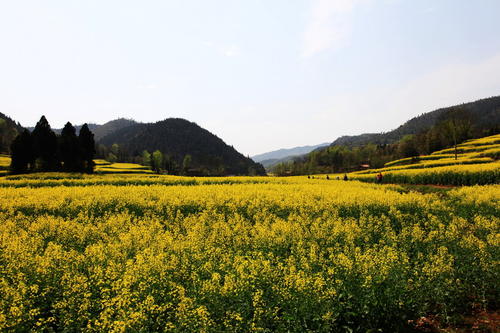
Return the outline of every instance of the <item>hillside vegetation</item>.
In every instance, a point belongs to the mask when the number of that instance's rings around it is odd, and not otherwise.
[[[500,125],[500,95],[495,97],[487,98],[468,103],[442,108],[422,114],[409,120],[397,128],[388,132],[382,133],[370,133],[354,136],[343,136],[335,140],[331,145],[340,145],[352,147],[361,146],[368,144],[392,144],[397,142],[407,135],[415,135],[429,130],[439,122],[447,118],[454,110],[461,110],[474,124],[477,129],[489,129],[493,128],[498,130]]]
[[[194,123],[183,119],[173,118],[154,123],[142,124],[136,124],[118,130],[104,137],[99,142],[101,146],[97,153],[105,157],[111,153],[116,157],[117,161],[126,162],[142,162],[144,150],[150,153],[159,150],[164,156],[163,168],[170,174],[177,174],[181,173],[186,156],[190,156],[188,169],[189,173],[199,175],[243,175],[252,174],[265,175],[265,170],[261,165],[244,156],[213,134]]]
[[[412,119],[393,131],[376,134],[366,134],[359,136],[341,138],[335,141],[328,147],[319,149],[299,158],[275,165],[271,170],[275,175],[300,175],[326,173],[349,172],[360,170],[364,168],[381,168],[386,163],[392,161],[420,155],[428,155],[435,151],[450,148],[457,144],[468,140],[500,133],[500,96],[433,111]]]
[[[0,113],[0,154],[10,154],[10,146],[15,137],[23,131],[23,129],[21,125],[2,113]]]

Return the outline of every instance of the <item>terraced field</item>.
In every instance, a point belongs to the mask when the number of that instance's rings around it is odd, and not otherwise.
[[[500,143],[500,134],[479,139],[467,141],[457,146],[457,158],[455,159],[455,148],[446,149],[434,152],[430,155],[407,158],[386,163],[384,168],[367,170],[350,173],[348,178],[364,181],[377,182],[376,174],[382,173],[384,182],[393,183],[425,184],[454,185],[495,184],[500,183]]]
[[[94,160],[96,167],[95,172],[99,174],[115,174],[119,173],[128,174],[153,174],[149,167],[137,164],[131,163],[111,163],[104,160]]]
[[[10,157],[7,155],[0,155],[0,176],[5,175],[9,172],[10,165],[11,161]]]

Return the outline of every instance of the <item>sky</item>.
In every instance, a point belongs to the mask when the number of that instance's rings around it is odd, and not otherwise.
[[[413,117],[435,109],[500,94],[500,0],[490,0],[174,0],[154,1],[106,0],[16,1],[0,0],[0,111],[26,126],[33,126],[43,113],[54,128],[61,128],[68,120],[74,124],[102,123],[121,117],[149,123],[176,116],[187,119],[207,129],[244,154],[250,156],[276,149],[330,142],[340,136],[392,130]]]

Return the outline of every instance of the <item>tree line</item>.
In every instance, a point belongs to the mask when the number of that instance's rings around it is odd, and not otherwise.
[[[122,162],[134,163],[149,167],[154,173],[163,174],[189,176],[206,176],[210,174],[208,170],[193,165],[191,154],[186,154],[182,159],[182,163],[180,163],[170,154],[164,153],[160,150],[156,150],[152,152],[144,149],[140,155],[129,156],[131,155],[126,149],[115,143],[110,148],[101,144],[97,145],[97,157],[105,160],[111,163]],[[223,173],[223,168],[217,171]]]
[[[115,143],[108,147],[102,144],[97,144],[97,150],[96,157],[107,161],[111,163],[121,162],[130,163],[134,163],[149,167],[153,171],[159,174],[163,174],[187,176],[221,176],[227,174],[226,167],[221,159],[210,167],[194,162],[194,156],[188,153],[181,156],[163,152],[158,149],[152,151],[143,149],[142,153],[135,151],[131,152],[131,150],[125,146]],[[245,169],[245,174],[252,176],[261,175],[266,172],[260,164],[256,166],[250,166]]]
[[[461,108],[448,109],[441,115],[433,126],[428,129],[415,134],[404,135],[399,141],[389,144],[376,144],[370,143],[363,145],[351,147],[340,145],[334,145],[315,151],[291,161],[278,164],[271,169],[273,173],[280,176],[313,174],[318,173],[339,173],[355,171],[366,168],[382,168],[386,162],[402,158],[415,157],[421,155],[427,155],[435,151],[447,148],[454,147],[465,140],[497,134],[500,130],[498,124],[492,124],[488,127],[476,125],[472,116],[468,111]]]
[[[45,116],[42,116],[32,132],[26,129],[14,139],[11,145],[11,172],[16,174],[32,172],[36,171],[41,172],[62,171],[69,172],[79,172],[92,173],[95,165],[93,161],[96,151],[95,146],[94,135],[89,129],[87,124],[83,124],[77,136],[75,127],[69,122],[66,123],[60,135],[56,135],[50,126]]]
[[[145,149],[142,154],[142,160],[138,163],[150,167],[153,172],[159,173],[163,173],[181,175],[193,175],[197,173],[197,170],[191,169],[191,165],[192,157],[188,154],[184,156],[183,161],[181,166],[171,156],[167,154],[163,154],[161,151],[157,150],[151,153]]]

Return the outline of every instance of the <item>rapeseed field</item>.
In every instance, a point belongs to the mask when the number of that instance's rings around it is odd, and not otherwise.
[[[144,174],[87,175],[54,174],[3,177],[0,181],[0,331],[171,332],[291,332],[406,331],[411,328],[410,321],[431,314],[445,323],[453,323],[474,309],[498,309],[500,286],[500,185],[491,185],[456,188],[442,193],[421,194],[397,185],[382,185],[321,179],[258,177],[196,178]]]

